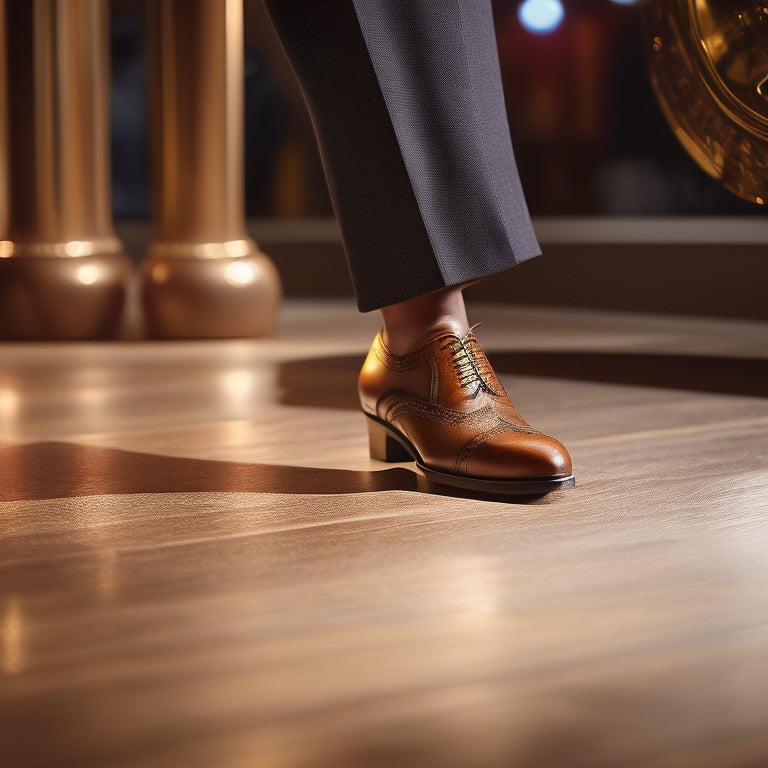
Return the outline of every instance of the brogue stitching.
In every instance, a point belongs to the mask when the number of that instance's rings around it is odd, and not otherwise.
[[[397,418],[404,415],[418,416],[451,426],[481,427],[482,423],[496,416],[491,405],[469,412],[462,412],[446,408],[435,403],[429,403],[420,398],[410,397],[395,402],[390,409],[385,410],[385,419],[391,423]],[[384,400],[393,397],[398,397],[404,393],[391,390],[380,397],[379,403],[383,404]]]
[[[457,457],[456,466],[457,472],[468,474],[468,462],[479,446],[485,443],[492,439],[508,432],[514,432],[524,434],[542,434],[541,432],[532,428],[528,428],[518,425],[510,424],[500,419],[500,423],[473,438],[462,448]]]

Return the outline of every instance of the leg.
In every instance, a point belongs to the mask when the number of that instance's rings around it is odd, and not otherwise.
[[[369,421],[372,457],[387,460],[413,458],[433,481],[493,493],[537,494],[573,485],[570,456],[560,443],[529,426],[512,406],[468,324],[461,287],[539,254],[516,170],[506,119],[489,0],[265,0],[303,89],[314,123],[361,310],[380,308],[385,325],[367,357],[359,378],[360,401]]]
[[[489,0],[264,0],[299,80],[315,126],[335,211],[341,227],[359,307],[364,311],[387,306],[450,286],[460,285],[499,272],[539,253],[517,173],[507,124]]]

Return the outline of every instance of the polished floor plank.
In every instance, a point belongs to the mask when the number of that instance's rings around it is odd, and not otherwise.
[[[526,503],[459,497],[428,487],[409,464],[389,467],[367,459],[363,420],[356,410],[354,376],[377,322],[340,304],[294,303],[286,308],[277,337],[262,341],[32,345],[3,345],[0,385],[0,753],[3,766],[384,766],[762,766],[768,761],[768,383],[768,331],[764,324],[485,306],[475,309],[489,321],[479,331],[521,410],[532,422],[562,437],[574,453],[578,488]]]

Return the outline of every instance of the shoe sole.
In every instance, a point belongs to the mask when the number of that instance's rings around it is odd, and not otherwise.
[[[575,475],[560,475],[538,478],[485,478],[474,476],[448,473],[425,465],[418,451],[408,438],[392,426],[372,415],[366,414],[368,422],[369,446],[371,458],[391,463],[398,462],[414,461],[431,483],[495,495],[535,496],[575,487]]]

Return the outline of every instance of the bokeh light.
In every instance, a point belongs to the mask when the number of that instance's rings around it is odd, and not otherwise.
[[[518,16],[521,23],[527,30],[535,33],[542,34],[549,32],[557,28],[562,21],[564,14],[563,4],[559,0],[526,0],[519,6]]]

